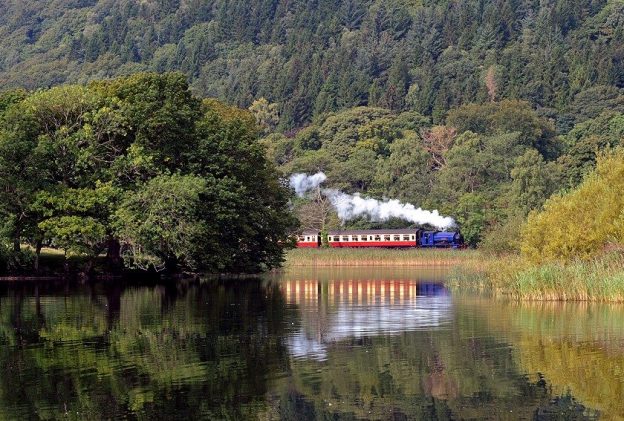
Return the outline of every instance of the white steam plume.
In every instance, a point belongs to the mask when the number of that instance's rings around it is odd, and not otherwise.
[[[455,221],[450,217],[441,216],[437,210],[430,211],[417,208],[413,205],[408,203],[402,203],[398,200],[394,199],[379,200],[363,197],[359,194],[349,194],[333,189],[326,188],[321,191],[330,201],[332,205],[336,210],[339,217],[343,222],[359,217],[366,217],[374,221],[385,221],[391,218],[399,218],[416,224],[423,225],[427,224],[444,230],[455,226]],[[324,173],[320,172],[311,176],[301,173],[293,174],[290,178],[290,185],[299,197],[303,197],[307,192],[320,186],[327,178]]]
[[[385,221],[392,218],[397,218],[405,220],[421,225],[428,224],[436,227],[440,229],[449,229],[456,225],[452,217],[445,217],[439,214],[437,210],[430,211],[417,208],[413,205],[408,203],[402,203],[398,200],[394,199],[386,200],[382,201],[370,198],[361,197],[361,194],[347,194],[334,189],[323,189],[324,194],[330,201],[337,212],[339,217],[343,222],[357,217],[364,216],[374,221]]]
[[[326,176],[323,172],[319,172],[311,176],[304,173],[296,173],[290,176],[289,181],[290,186],[295,190],[297,196],[302,197],[309,191],[315,189],[328,178]]]

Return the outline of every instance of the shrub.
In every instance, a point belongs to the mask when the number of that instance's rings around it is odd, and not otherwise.
[[[520,215],[515,215],[510,217],[503,223],[495,226],[489,230],[488,230],[479,246],[485,252],[497,254],[506,254],[518,252],[520,248],[520,235],[525,219]]]
[[[602,155],[598,160],[596,170],[587,176],[579,187],[567,194],[555,196],[547,201],[542,212],[534,212],[530,214],[528,220],[521,233],[521,251],[531,262],[538,262],[559,260],[586,259],[598,254],[611,245],[618,245],[624,242],[624,166],[624,151],[620,149],[611,153]]]

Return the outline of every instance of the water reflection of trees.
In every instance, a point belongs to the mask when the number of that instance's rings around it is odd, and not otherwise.
[[[80,419],[117,418],[132,414],[147,418],[185,418],[199,414],[216,418],[241,418],[266,410],[265,399],[272,374],[287,368],[287,352],[281,340],[286,308],[278,288],[253,280],[234,285],[216,282],[200,285],[154,286],[123,289],[99,285],[34,292],[33,288],[24,286],[3,291],[0,301],[0,401],[0,418],[57,418],[68,415]]]
[[[305,352],[295,349],[291,361],[291,374],[286,391],[276,400],[279,407],[275,410],[290,419],[331,419],[335,418],[382,419],[508,419],[546,417],[551,412],[570,418],[581,418],[590,413],[570,396],[552,394],[548,384],[542,378],[528,379],[518,367],[510,345],[489,334],[486,323],[451,307],[448,296],[434,284],[403,280],[328,279],[321,281],[300,279],[281,283],[287,302],[296,305],[300,312],[302,325],[294,335],[304,335],[323,346],[311,347]],[[360,313],[370,311],[377,311],[378,319],[369,319],[370,325],[358,323],[351,327],[350,321],[358,319]],[[400,320],[401,316],[413,318],[412,309],[420,309],[430,320]],[[378,329],[378,324],[388,327],[387,315],[396,318],[396,329]],[[441,309],[445,318],[439,318]]]
[[[320,332],[335,332],[330,325],[350,320],[344,306],[360,307],[357,312],[374,303],[364,300],[365,288],[375,298],[374,305],[400,311],[411,308],[413,298],[426,302],[427,291],[415,292],[408,281],[385,281],[382,302],[380,277],[372,276],[373,282],[364,288],[362,282],[338,284],[331,296],[329,286],[311,286],[299,299],[285,292],[285,284],[271,281],[212,282],[201,284],[151,285],[124,288],[111,284],[75,286],[0,286],[0,418],[73,418],[77,419],[124,418],[163,419],[197,417],[219,419],[332,419],[336,418],[399,419],[483,419],[548,418],[549,411],[564,414],[565,418],[580,418],[592,413],[576,402],[567,391],[587,405],[601,409],[605,415],[619,413],[622,378],[608,373],[622,372],[622,351],[615,344],[621,333],[624,317],[612,309],[506,307],[489,301],[451,300],[442,294],[444,319],[419,330],[412,320],[398,323],[391,335],[374,326],[325,336],[323,359],[290,353],[287,338],[300,331],[313,336]]]
[[[569,392],[587,405],[597,410],[607,419],[624,418],[624,329],[624,306],[615,304],[543,302],[507,303],[473,299],[464,302],[463,306],[481,314],[487,330],[512,343],[514,359],[522,371],[535,377],[540,375],[550,383],[553,393],[558,394]]]

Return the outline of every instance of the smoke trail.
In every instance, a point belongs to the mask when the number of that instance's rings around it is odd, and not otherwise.
[[[305,196],[305,193],[316,188],[327,179],[326,175],[322,172],[318,172],[318,173],[311,176],[304,173],[297,173],[290,176],[289,181],[290,186],[295,190],[297,196],[301,197]]]
[[[335,189],[326,188],[321,191],[329,200],[343,222],[359,217],[366,217],[373,221],[379,222],[386,221],[392,218],[397,218],[421,225],[427,224],[442,229],[448,229],[455,226],[455,221],[450,217],[441,216],[437,210],[430,211],[417,208],[413,205],[408,203],[402,203],[398,200],[394,199],[379,200],[363,197],[359,194],[348,194]],[[327,178],[324,173],[320,172],[311,176],[301,173],[293,174],[290,178],[290,185],[299,197],[304,197],[307,192],[320,186]]]
[[[330,201],[337,212],[339,217],[343,222],[349,220],[362,216],[367,217],[373,221],[386,221],[392,218],[397,218],[412,222],[421,225],[426,224],[434,226],[440,229],[447,229],[455,226],[455,221],[450,217],[445,217],[439,214],[437,210],[432,211],[424,210],[408,203],[402,203],[398,200],[394,199],[380,201],[375,199],[362,197],[357,193],[352,195],[344,193],[334,189],[323,189],[323,193]]]

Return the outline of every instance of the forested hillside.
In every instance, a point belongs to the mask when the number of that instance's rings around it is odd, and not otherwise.
[[[144,70],[184,72],[195,96],[216,98],[228,104],[250,109],[263,132],[263,145],[282,174],[323,171],[328,175],[326,186],[380,198],[395,198],[437,210],[456,219],[470,245],[482,244],[497,250],[516,249],[520,228],[531,211],[540,209],[549,196],[576,188],[595,165],[597,154],[623,143],[624,126],[624,2],[620,0],[539,1],[517,0],[141,0],[26,1],[6,0],[0,18],[0,89],[36,88],[68,83],[81,83]],[[303,228],[327,229],[341,225],[324,200],[296,199],[293,203]],[[351,221],[350,226],[372,226],[368,221]]]
[[[280,131],[301,127],[325,113],[357,106],[375,106],[396,111],[413,110],[440,122],[449,109],[468,103],[509,98],[526,100],[543,115],[555,119],[557,130],[568,131],[574,123],[597,115],[601,108],[621,104],[624,81],[624,3],[619,0],[473,0],[131,0],[3,0],[0,23],[0,86],[35,88],[149,70],[159,71],[180,70],[188,75],[196,95],[218,98],[245,109],[261,96],[278,105]]]

